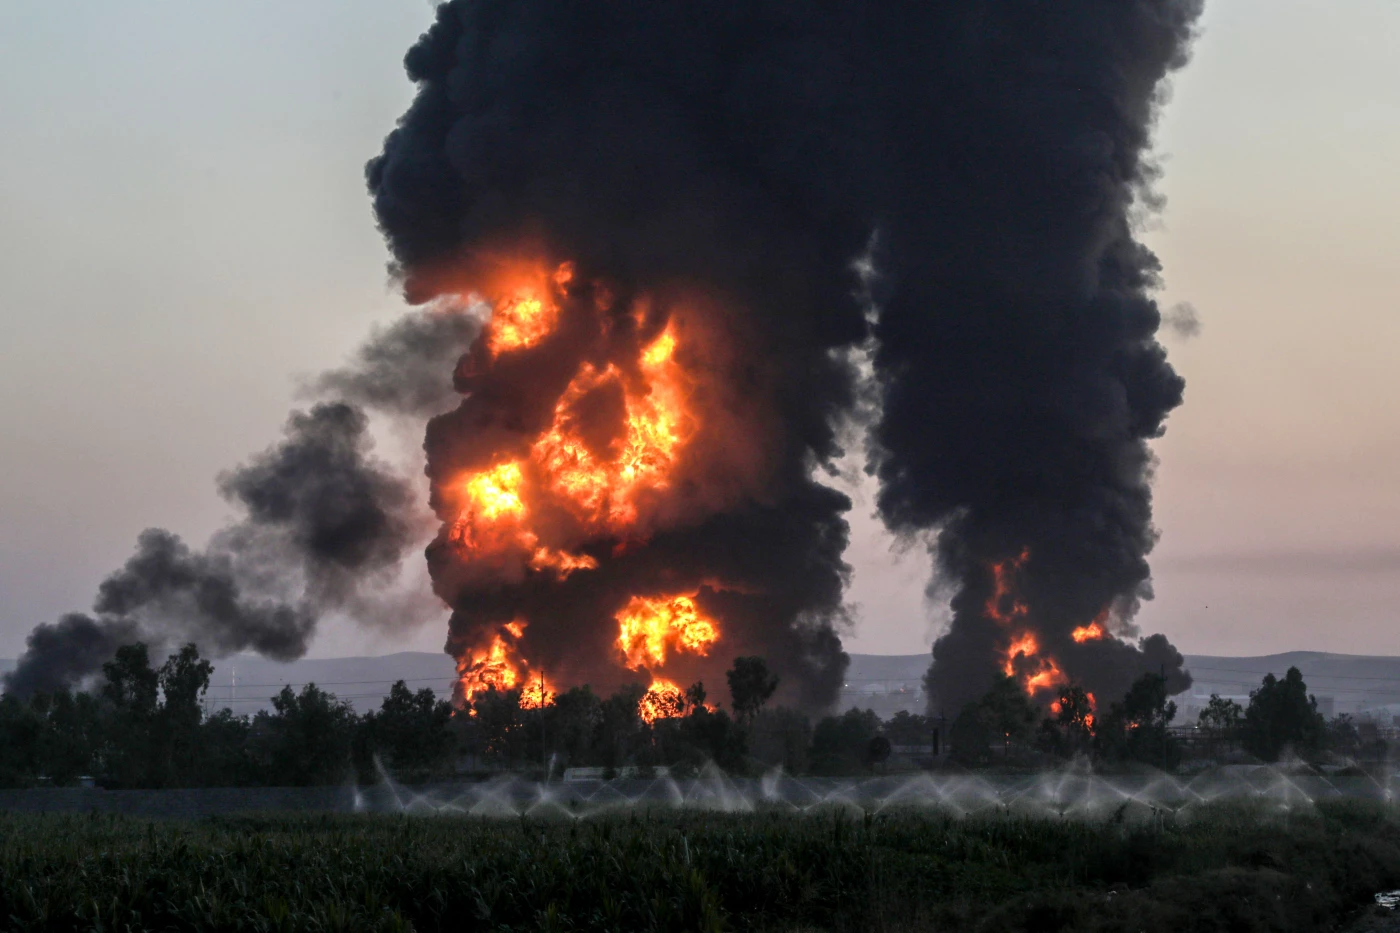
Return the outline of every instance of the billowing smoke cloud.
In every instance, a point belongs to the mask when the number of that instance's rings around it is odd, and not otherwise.
[[[521,647],[532,663],[576,680],[603,679],[617,666],[615,613],[631,595],[687,591],[724,623],[725,653],[763,651],[808,704],[833,700],[845,662],[838,637],[848,501],[812,479],[840,453],[832,428],[856,400],[849,352],[874,338],[873,363],[883,409],[871,431],[872,465],[882,482],[881,514],[898,533],[938,530],[938,567],[956,586],[954,625],[937,646],[931,680],[935,707],[954,706],[984,689],[1023,629],[1039,641],[1015,663],[1021,677],[1059,658],[1059,673],[1113,697],[1138,670],[1165,668],[1181,687],[1180,656],[1158,635],[1138,646],[1113,638],[1072,639],[1087,622],[1130,639],[1136,601],[1149,595],[1151,439],[1183,392],[1157,341],[1156,260],[1132,235],[1130,212],[1149,206],[1144,158],[1162,79],[1184,61],[1198,0],[768,4],[452,0],[405,59],[419,94],[367,171],[375,208],[411,300],[477,293],[503,307],[509,296],[485,294],[501,254],[572,264],[556,295],[560,317],[547,336],[514,353],[475,348],[456,373],[462,406],[430,424],[427,442],[434,503],[444,529],[429,556],[438,593],[455,607],[448,649],[463,657],[509,620],[529,620]],[[516,480],[489,470],[548,462],[550,431],[568,430],[589,450],[612,450],[641,347],[676,325],[683,338],[676,360],[713,395],[697,402],[703,424],[718,418],[728,434],[689,442],[700,467],[682,473],[634,529],[558,535],[597,565],[562,576],[524,566],[487,566],[467,531],[461,486],[475,479],[514,497]],[[1014,575],[1017,632],[988,612],[997,566],[1026,552]],[[877,322],[872,334],[852,263],[873,239]],[[754,451],[743,467],[711,454],[723,443]],[[573,400],[609,365],[624,375]]]
[[[333,397],[368,409],[392,415],[426,418],[452,408],[458,400],[452,377],[457,362],[469,349],[480,329],[480,313],[448,302],[406,314],[393,324],[373,333],[347,366],[330,371],[311,381],[310,394]]]
[[[303,655],[320,617],[331,610],[380,622],[366,614],[378,608],[377,592],[419,541],[411,519],[412,487],[371,457],[367,416],[344,402],[322,403],[290,417],[284,441],[220,478],[221,492],[247,514],[244,519],[218,532],[204,550],[194,550],[171,532],[153,528],[141,533],[133,557],[100,585],[92,616],[73,614],[33,629],[16,669],[6,676],[5,690],[21,694],[75,684],[94,674],[120,645],[141,639],[162,649],[191,641],[216,657],[248,649],[282,661]]]
[[[1003,669],[1052,689],[1062,676],[1111,701],[1140,673],[1165,671],[1174,692],[1189,684],[1179,655],[1160,635],[1135,646],[1085,630],[1097,618],[1100,631],[1131,637],[1138,600],[1151,597],[1147,556],[1154,543],[1149,484],[1153,459],[1146,442],[1162,433],[1167,414],[1182,401],[1183,385],[1155,338],[1161,317],[1150,294],[1157,284],[1158,261],[1133,235],[1131,217],[1154,173],[1144,160],[1164,76],[1182,63],[1200,5],[1196,0],[1132,0],[1121,2],[921,4],[909,31],[918,38],[928,78],[888,85],[889,102],[910,117],[899,138],[900,165],[888,180],[904,197],[889,199],[878,265],[884,280],[874,362],[883,393],[883,413],[872,433],[883,517],[898,532],[936,529],[941,575],[958,582],[951,628],[936,644],[929,678],[932,708],[952,714]]]
[[[851,199],[860,145],[850,135],[864,117],[850,91],[865,64],[846,55],[840,22],[822,22],[796,7],[629,3],[577,4],[451,2],[438,8],[436,23],[405,60],[419,95],[367,172],[377,213],[413,300],[480,289],[498,255],[532,254],[574,265],[552,338],[509,359],[478,352],[458,378],[463,404],[428,427],[429,472],[445,538],[460,515],[453,484],[529,449],[584,366],[635,370],[638,349],[671,325],[681,334],[676,359],[700,387],[689,397],[700,425],[659,504],[632,527],[571,536],[598,567],[559,578],[547,571],[488,573],[441,541],[429,555],[438,593],[455,607],[448,649],[462,655],[512,618],[528,620],[522,649],[531,662],[566,681],[610,685],[629,678],[618,662],[616,613],[633,597],[689,593],[723,625],[715,655],[674,676],[723,682],[721,670],[735,654],[762,653],[779,668],[789,699],[817,705],[834,700],[847,660],[838,641],[849,499],[814,481],[811,468],[839,455],[832,424],[853,403],[853,372],[843,352],[868,335],[852,263],[871,237],[871,212]],[[605,386],[577,416],[607,449],[625,401]]]
[[[16,668],[5,675],[4,685],[7,692],[26,697],[37,691],[48,692],[80,682],[113,657],[118,647],[139,640],[140,632],[136,624],[124,619],[95,619],[87,614],[73,613],[62,616],[57,622],[40,624],[26,638],[26,649]]]

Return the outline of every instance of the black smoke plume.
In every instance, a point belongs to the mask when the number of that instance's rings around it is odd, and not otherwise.
[[[1138,674],[1166,672],[1173,693],[1189,685],[1180,656],[1160,635],[1135,646],[1112,638],[1074,642],[1070,633],[1104,614],[1102,626],[1131,639],[1137,601],[1151,596],[1147,555],[1154,543],[1149,485],[1153,460],[1147,441],[1162,434],[1167,413],[1181,403],[1184,385],[1154,337],[1162,318],[1150,294],[1158,283],[1159,262],[1133,235],[1133,211],[1152,204],[1146,152],[1166,73],[1182,64],[1200,4],[1194,0],[1132,0],[1120,2],[920,4],[913,24],[928,79],[888,85],[890,106],[908,115],[889,182],[904,197],[888,201],[877,265],[884,280],[874,362],[884,410],[872,433],[881,514],[896,532],[936,529],[940,574],[957,582],[952,627],[936,644],[929,679],[931,708],[952,713],[986,688],[1017,628],[1032,631],[1041,651],[1012,666],[1027,675],[1052,656],[1067,677],[1106,699],[1118,698]],[[989,619],[996,564],[1015,561],[1025,555],[1007,581],[1029,612],[1009,627]]]
[[[373,455],[368,412],[384,414],[391,425],[413,424],[452,405],[452,366],[471,344],[480,328],[480,313],[456,303],[444,302],[411,313],[372,334],[346,365],[311,380],[305,394],[326,400],[289,415],[284,440],[219,478],[219,490],[245,517],[216,533],[201,552],[162,528],[143,531],[127,565],[101,583],[92,615],[74,614],[34,627],[16,669],[4,678],[6,691],[23,694],[83,683],[121,646],[141,639],[159,649],[194,641],[206,655],[220,656],[250,650],[280,661],[304,655],[319,619],[334,611],[370,627],[394,629],[441,609],[435,598],[393,585],[405,561],[431,536],[414,484]]]
[[[375,209],[410,301],[424,301],[468,287],[471,268],[523,243],[550,260],[577,264],[565,303],[607,305],[659,328],[671,307],[705,307],[737,357],[713,373],[732,388],[740,410],[772,409],[758,433],[772,468],[724,497],[696,479],[693,509],[653,528],[642,548],[595,540],[596,571],[482,582],[439,544],[430,557],[438,594],[455,607],[448,649],[460,655],[494,625],[528,616],[526,648],[548,668],[584,680],[611,662],[612,613],[629,593],[696,586],[744,652],[766,652],[809,704],[833,700],[846,662],[838,636],[849,501],[813,480],[813,469],[841,455],[833,428],[856,401],[850,351],[870,341],[883,410],[869,432],[882,516],[898,534],[938,530],[938,569],[957,586],[953,627],[938,643],[930,682],[935,707],[956,706],[988,685],[1010,638],[986,613],[995,564],[1030,550],[1016,576],[1017,596],[1031,608],[1022,620],[1073,679],[1113,697],[1139,669],[1168,670],[1174,690],[1184,685],[1180,656],[1158,635],[1138,646],[1112,638],[1075,644],[1068,633],[1101,614],[1113,633],[1132,638],[1131,614],[1149,589],[1151,439],[1183,394],[1157,340],[1156,259],[1132,236],[1132,213],[1153,207],[1145,155],[1164,77],[1183,62],[1199,0],[931,0],[921,3],[552,2],[548,0],[451,0],[405,59],[418,96],[366,171]],[[428,427],[429,475],[445,530],[454,518],[442,491],[458,477],[527,442],[582,362],[614,359],[598,332],[564,326],[517,367],[459,369],[460,407]],[[874,242],[876,327],[870,328],[852,263]]]
[[[194,550],[169,531],[151,528],[140,535],[133,557],[100,585],[92,615],[70,614],[52,624],[40,624],[30,634],[16,668],[5,677],[6,691],[19,694],[77,684],[96,673],[120,645],[142,640],[162,648],[193,641],[207,654],[221,656],[249,649],[282,661],[303,655],[320,616],[333,610],[359,617],[374,606],[377,587],[395,570],[418,539],[409,517],[412,487],[370,456],[366,414],[348,403],[322,403],[290,417],[284,441],[221,478],[221,492],[247,514],[244,519],[218,532],[204,550]]]
[[[429,308],[410,312],[389,326],[376,330],[357,351],[348,366],[326,372],[310,382],[308,393],[314,396],[327,396],[371,410],[406,419],[424,419],[454,407],[458,399],[452,379],[457,360],[469,349],[480,329],[481,312],[446,301]],[[414,422],[414,430],[421,430],[421,422]]]

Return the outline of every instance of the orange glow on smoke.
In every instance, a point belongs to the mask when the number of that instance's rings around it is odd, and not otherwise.
[[[1041,658],[1041,669],[1026,679],[1024,687],[1030,694],[1064,684],[1067,680],[1052,658]]]
[[[504,286],[503,292],[492,296],[492,315],[485,332],[488,348],[493,356],[534,346],[540,342],[555,329],[559,316],[559,306],[550,284],[562,287],[572,279],[572,264],[560,265],[548,278],[540,274],[540,270],[516,271],[512,278],[516,280]]]
[[[561,551],[540,548],[535,551],[530,560],[529,565],[533,568],[538,570],[548,568],[556,571],[563,577],[576,570],[587,569],[595,569],[598,565],[595,559],[587,555],[576,555]]]
[[[503,624],[501,629],[483,649],[468,653],[458,660],[458,675],[462,698],[469,703],[480,694],[490,690],[504,692],[520,688],[520,706],[525,709],[538,708],[553,701],[556,694],[554,687],[539,673],[532,673],[521,655],[519,642],[527,625],[522,619]]]
[[[663,678],[654,678],[650,687],[640,700],[638,706],[638,712],[643,721],[650,723],[662,718],[674,718],[682,716],[685,711],[686,702],[684,693],[678,685]]]
[[[520,705],[521,709],[539,709],[554,702],[557,692],[546,679],[539,675],[534,675],[526,682],[521,691]]]
[[[496,635],[489,646],[482,652],[469,654],[460,659],[458,665],[458,674],[463,696],[468,702],[477,695],[488,690],[505,691],[513,689],[519,678],[516,666],[511,659],[512,649],[500,635]]]
[[[470,508],[474,510],[474,514],[482,520],[489,522],[497,521],[504,516],[516,518],[523,517],[525,509],[520,494],[523,479],[520,464],[516,462],[506,462],[498,465],[489,470],[470,477],[465,484],[465,491]]]
[[[665,489],[684,443],[694,429],[694,418],[686,411],[686,377],[673,357],[679,341],[669,328],[639,351],[638,365],[642,380],[628,379],[613,364],[600,371],[585,363],[556,403],[553,424],[533,443],[527,460],[505,462],[463,477],[458,484],[459,517],[450,529],[449,540],[475,556],[517,551],[528,552],[527,565],[536,570],[552,570],[562,575],[598,567],[595,558],[541,545],[541,533],[530,524],[537,505],[548,499],[582,519],[594,532],[624,533],[638,520],[637,497],[643,490]],[[588,392],[605,388],[621,389],[626,415],[617,442],[605,451],[591,448],[571,411]]]
[[[1017,678],[1026,692],[1032,694],[1066,683],[1066,678],[1052,657],[1041,656],[1038,642],[1033,633],[1026,631],[1016,636],[1007,648],[1003,663],[1003,671],[1009,677]]]
[[[1071,633],[1072,639],[1077,643],[1082,643],[1086,641],[1103,639],[1106,634],[1101,624],[1096,620],[1085,626],[1076,627]]]
[[[656,667],[665,663],[668,649],[706,655],[719,636],[714,622],[701,614],[690,595],[665,598],[639,597],[634,597],[616,616],[619,626],[618,644],[629,668]]]
[[[993,590],[984,607],[985,614],[994,621],[1003,625],[1009,626],[1028,615],[1030,610],[1024,602],[1013,596],[1012,579],[1030,557],[1029,548],[1024,548],[1017,557],[992,564]]]
[[[641,488],[665,489],[680,446],[692,429],[686,409],[683,373],[673,359],[677,339],[670,328],[643,349],[638,362],[645,385],[632,387],[614,365],[600,371],[586,363],[557,402],[553,426],[533,444],[532,459],[541,468],[550,489],[570,502],[576,512],[596,526],[628,526],[638,518],[634,497]],[[625,430],[611,458],[601,457],[587,442],[569,415],[574,405],[589,392],[612,385],[621,386],[625,407]]]
[[[647,538],[658,523],[669,520],[674,501],[665,491],[690,489],[678,477],[707,451],[690,444],[709,424],[699,415],[706,396],[697,392],[711,347],[708,332],[682,309],[668,307],[663,315],[648,296],[630,296],[626,308],[615,308],[617,296],[605,281],[583,281],[571,263],[556,265],[526,256],[478,258],[464,274],[472,288],[462,295],[490,304],[491,315],[464,366],[465,379],[486,375],[504,357],[565,336],[601,341],[604,351],[580,355],[571,372],[560,374],[537,422],[497,460],[468,469],[435,489],[444,523],[444,543],[454,549],[467,574],[516,580],[534,573],[564,577],[596,571],[605,548],[616,554]],[[716,622],[698,612],[692,594],[633,598],[617,616],[619,653],[629,668],[657,670],[675,653],[707,655],[720,636]],[[459,661],[462,694],[468,699],[487,688],[524,690],[522,704],[546,702],[552,694],[531,679],[519,632],[505,628]]]
[[[1004,672],[1009,676],[1013,676],[1015,665],[1015,659],[1022,656],[1027,657],[1034,656],[1038,651],[1038,643],[1033,634],[1026,632],[1016,638],[1008,648],[1004,665]]]
[[[1006,675],[1017,679],[1027,694],[1033,695],[1067,684],[1068,679],[1053,656],[1043,653],[1034,632],[1021,628],[1009,641],[1002,660],[1002,670]],[[982,610],[989,620],[1005,628],[1017,628],[1029,618],[1032,608],[1016,594],[1014,577],[1030,558],[1030,548],[1023,548],[1016,557],[995,562],[990,565],[993,589]],[[1076,627],[1070,633],[1072,640],[1077,643],[1108,638],[1106,609],[1088,624]]]

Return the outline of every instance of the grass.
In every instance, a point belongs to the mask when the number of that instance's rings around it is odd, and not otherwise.
[[[1191,819],[1132,825],[996,815],[959,819],[924,811],[866,815],[642,813],[578,822],[431,817],[267,815],[172,823],[93,815],[0,816],[0,927],[9,930],[427,931],[448,930],[707,930],[1270,931],[1334,930],[1357,914],[1378,890],[1400,887],[1400,826],[1391,807],[1344,800],[1289,814],[1238,804],[1207,807]]]

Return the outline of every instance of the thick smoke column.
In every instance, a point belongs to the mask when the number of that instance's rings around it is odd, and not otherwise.
[[[320,616],[337,611],[368,625],[393,626],[423,615],[424,599],[399,595],[390,584],[401,566],[426,537],[414,507],[418,496],[412,484],[372,456],[367,408],[395,417],[425,417],[450,405],[452,363],[473,342],[479,319],[454,307],[413,312],[371,338],[347,366],[316,379],[314,393],[336,397],[290,416],[283,441],[219,478],[220,492],[246,516],[218,532],[203,550],[194,550],[171,532],[151,528],[140,535],[134,556],[101,584],[91,615],[70,614],[32,630],[16,669],[5,677],[5,690],[21,695],[77,684],[96,673],[120,645],[142,640],[164,648],[191,641],[215,657],[250,649],[274,659],[291,660],[304,654]]]
[[[834,699],[847,661],[838,638],[849,500],[812,479],[812,468],[839,455],[832,424],[853,402],[852,370],[842,353],[868,334],[851,263],[869,242],[871,213],[831,178],[857,178],[848,133],[864,117],[848,90],[860,62],[842,62],[840,21],[816,22],[804,11],[725,4],[455,2],[439,7],[435,25],[406,56],[419,95],[367,172],[375,206],[412,300],[476,292],[502,306],[513,298],[494,282],[525,260],[566,272],[566,280],[530,287],[557,307],[558,323],[539,343],[499,352],[478,346],[458,370],[463,406],[429,425],[427,445],[435,505],[445,529],[429,557],[438,593],[455,607],[448,649],[466,659],[516,620],[526,624],[519,648],[530,664],[563,681],[610,685],[630,678],[619,657],[617,616],[636,598],[688,597],[721,624],[719,641],[708,657],[679,657],[666,676],[715,682],[735,654],[761,653],[778,665],[789,700],[818,706]],[[695,429],[663,478],[641,489],[638,516],[603,528],[564,528],[583,511],[554,494],[520,504],[514,484],[532,482],[516,464],[547,474],[539,443],[553,425],[596,451],[615,451],[628,411],[645,406],[643,358],[667,333],[675,335],[675,362]],[[566,574],[524,564],[499,566],[452,545],[466,507],[458,490],[473,482],[490,484],[546,524],[528,533],[595,565]],[[620,376],[570,402],[571,389],[610,369]]]
[[[1114,697],[1137,670],[1170,668],[1174,688],[1184,686],[1179,655],[1158,635],[1138,648],[1120,640],[1147,585],[1151,532],[1147,446],[1183,390],[1156,340],[1155,258],[1131,236],[1130,215],[1151,176],[1143,158],[1163,77],[1183,61],[1198,0],[872,3],[552,2],[545,0],[452,0],[405,59],[418,96],[367,171],[376,210],[411,301],[474,294],[493,304],[512,340],[474,349],[457,370],[462,407],[428,428],[429,474],[443,531],[429,555],[438,594],[455,607],[448,650],[479,665],[481,647],[505,630],[531,664],[582,681],[617,663],[616,618],[630,597],[686,592],[721,622],[723,652],[764,651],[812,704],[832,700],[845,661],[837,636],[848,501],[811,479],[839,453],[832,426],[854,409],[850,351],[871,337],[883,412],[870,432],[884,519],[901,534],[938,528],[940,570],[958,583],[953,629],[939,643],[931,681],[936,706],[957,706],[1009,665],[1032,688],[1070,677]],[[728,436],[692,438],[659,506],[604,531],[561,530],[537,515],[555,515],[560,496],[525,491],[560,483],[550,453],[561,431],[602,459],[635,404],[626,387],[661,334],[679,334],[675,363],[715,396],[698,402],[702,424],[726,412]],[[873,241],[878,322],[872,335],[851,268]],[[570,573],[525,563],[530,549],[550,537],[569,547]],[[528,299],[500,284],[493,263],[538,263]],[[484,544],[480,533],[529,513],[534,525],[511,547]],[[753,449],[749,462],[725,471],[711,455],[722,442]],[[526,340],[517,331],[544,307],[550,324]],[[620,372],[610,389],[595,374]]]
[[[897,532],[936,528],[941,575],[958,582],[951,630],[937,642],[929,678],[931,709],[953,714],[1001,669],[1050,692],[1066,678],[1112,701],[1141,673],[1165,671],[1174,692],[1189,685],[1180,654],[1158,635],[1136,647],[1105,635],[1134,636],[1131,617],[1150,592],[1147,556],[1154,542],[1148,485],[1153,461],[1146,440],[1161,435],[1168,412],[1182,402],[1183,385],[1154,336],[1162,319],[1149,293],[1157,285],[1158,260],[1132,236],[1134,204],[1150,204],[1151,165],[1143,161],[1165,74],[1183,61],[1199,5],[1195,0],[1136,0],[1125,2],[926,4],[909,30],[920,37],[927,79],[890,85],[890,104],[909,115],[890,182],[901,192],[881,219],[887,248],[877,260],[885,281],[874,366],[883,392],[883,414],[873,433],[882,515]]]

